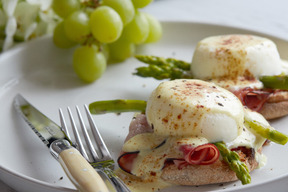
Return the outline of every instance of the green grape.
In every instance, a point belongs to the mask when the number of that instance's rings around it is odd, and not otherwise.
[[[103,43],[110,43],[116,41],[120,36],[122,32],[123,28],[123,23],[120,16],[119,15],[115,10],[110,7],[106,6],[101,6],[97,8],[92,13],[90,16],[90,24],[93,36],[99,41]]]
[[[89,18],[87,14],[85,12],[81,11],[76,11],[67,17],[64,21],[64,26],[67,37],[71,40],[79,43],[83,43],[87,37],[90,33]]]
[[[154,0],[132,0],[133,4],[135,8],[142,8],[146,6],[152,2]]]
[[[74,12],[80,9],[80,1],[78,0],[53,0],[52,4],[52,8],[57,15],[63,18],[65,18]]]
[[[102,5],[106,5],[114,9],[120,16],[122,20],[124,26],[132,20],[135,14],[135,10],[132,2],[130,1],[132,0],[103,0],[102,3]]]
[[[162,36],[162,27],[159,21],[153,16],[149,14],[145,13],[145,15],[149,24],[149,33],[147,39],[146,38],[145,43],[151,43],[156,42],[160,40]]]
[[[64,28],[64,23],[63,21],[59,23],[58,23],[54,30],[53,37],[53,41],[56,46],[60,48],[68,48],[72,47],[77,44],[76,43],[70,40],[66,35]]]
[[[81,46],[75,49],[75,51],[73,55],[73,66],[74,70],[78,76],[79,78],[88,83],[90,83],[96,80],[101,77],[104,72],[106,68],[106,59],[103,53],[99,51],[99,49],[96,45],[93,45],[89,46]]]
[[[142,12],[136,11],[135,15],[133,19],[130,23],[126,25],[123,31],[123,36],[125,36],[125,38],[133,43],[138,44],[145,43],[143,42],[147,39],[149,32],[149,25],[148,21],[146,17]]]
[[[108,45],[109,47],[109,55],[112,60],[118,61],[122,61],[134,55],[135,51],[135,45],[132,43],[126,40],[125,38],[121,37],[117,40],[117,41],[112,43]]]

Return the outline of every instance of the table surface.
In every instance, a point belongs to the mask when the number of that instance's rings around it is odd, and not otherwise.
[[[287,11],[288,5],[288,0],[243,0],[239,1],[233,0],[155,0],[154,2],[142,10],[153,15],[161,21],[184,21],[199,22],[224,25],[229,26],[238,27],[264,33],[282,38],[288,40],[288,15]],[[0,181],[0,192],[17,192],[10,188]]]

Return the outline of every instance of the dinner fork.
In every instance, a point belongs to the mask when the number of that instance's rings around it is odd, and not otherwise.
[[[78,106],[76,106],[76,110],[80,125],[82,133],[86,143],[88,150],[86,150],[83,143],[70,108],[68,107],[67,109],[69,117],[71,123],[71,127],[76,141],[74,144],[83,156],[95,169],[103,178],[103,172],[105,176],[106,175],[113,185],[117,192],[130,192],[129,188],[123,182],[113,171],[114,165],[115,167],[115,162],[111,156],[108,149],[103,140],[96,125],[93,120],[93,119],[86,104],[84,106],[85,111],[96,145],[97,145],[97,149],[94,147],[91,139],[82,117],[80,110]],[[62,128],[68,138],[71,138],[68,129],[62,110],[63,109],[59,109],[59,114]]]

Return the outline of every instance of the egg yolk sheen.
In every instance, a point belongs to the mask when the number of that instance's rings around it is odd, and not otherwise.
[[[230,92],[214,84],[199,80],[182,80],[177,80],[162,82],[151,94],[147,103],[146,114],[148,122],[154,129],[154,134],[165,136],[205,137],[210,142],[215,142],[220,141],[229,142],[233,140],[242,133],[242,131],[244,120],[244,109],[239,99]]]

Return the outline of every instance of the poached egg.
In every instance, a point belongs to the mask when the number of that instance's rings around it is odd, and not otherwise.
[[[254,88],[262,88],[263,86],[261,82],[257,80],[258,77],[266,75],[279,75],[282,73],[287,73],[287,63],[281,59],[275,43],[269,39],[257,36],[234,34],[232,35],[225,35],[208,37],[198,42],[192,59],[191,68],[191,72],[195,79],[210,80],[223,87],[231,86],[242,87],[246,87],[248,86]]]
[[[205,137],[210,142],[215,142],[220,141],[229,142],[233,140],[242,133],[244,118],[244,111],[243,106],[237,97],[229,91],[214,84],[199,80],[185,80],[178,80],[163,82],[152,92],[147,102],[146,115],[148,123],[154,128],[154,134],[165,136]]]
[[[249,35],[224,35],[220,36],[214,36],[203,39],[198,43],[192,60],[191,71],[196,78],[203,79],[227,77],[232,78],[232,79],[238,76],[251,76],[258,77],[262,75],[279,75],[282,71],[282,65],[283,63],[281,59],[276,46],[274,42],[266,38]]]

